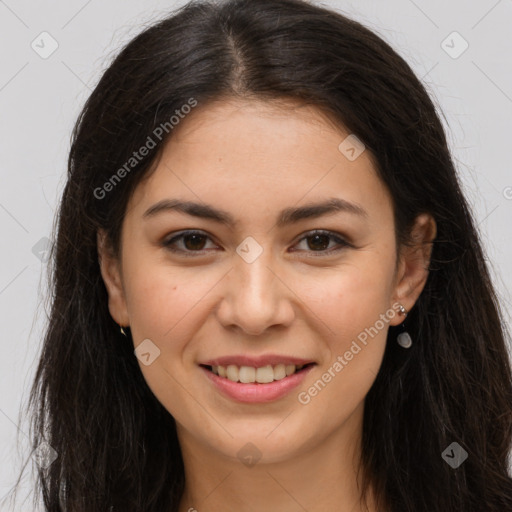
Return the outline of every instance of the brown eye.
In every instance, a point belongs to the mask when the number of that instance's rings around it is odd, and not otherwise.
[[[164,241],[162,245],[173,252],[186,254],[187,253],[200,252],[204,250],[207,241],[210,237],[207,235],[199,232],[191,231],[183,232],[166,241]]]
[[[309,233],[300,240],[299,244],[305,241],[307,246],[300,250],[311,253],[317,253],[317,256],[330,255],[339,251],[347,247],[353,247],[353,245],[343,239],[337,233],[326,231],[315,231]],[[174,236],[161,244],[170,251],[187,256],[201,255],[208,249],[205,247],[211,238],[207,235],[203,233],[195,231],[185,231]],[[334,246],[330,245],[334,242]]]
[[[206,237],[204,235],[192,234],[187,235],[183,235],[183,239],[185,247],[190,250],[202,250],[204,247]]]
[[[327,231],[315,231],[308,234],[299,241],[299,244],[306,240],[304,249],[300,249],[312,253],[319,253],[319,256],[335,253],[347,247],[353,247],[351,244],[342,238],[336,233]],[[329,247],[332,242],[335,242],[333,246]]]
[[[330,240],[330,236],[323,234],[317,234],[306,237],[308,241],[308,245],[311,249],[315,251],[320,250],[324,250],[328,248]]]

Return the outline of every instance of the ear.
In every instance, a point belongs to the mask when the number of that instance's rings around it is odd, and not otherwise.
[[[404,246],[400,253],[400,261],[393,296],[393,303],[397,302],[403,305],[407,311],[411,310],[421,293],[428,278],[430,261],[432,251],[433,243],[437,233],[437,229],[436,222],[430,214],[424,213],[416,218],[415,223],[411,231],[412,246]],[[403,318],[399,315],[395,315],[394,319],[389,321],[391,325],[397,325],[403,322]]]
[[[128,326],[130,322],[126,304],[125,294],[122,282],[122,275],[120,262],[113,254],[104,229],[99,229],[97,235],[97,242],[99,263],[102,277],[108,294],[108,305],[110,313],[115,322],[122,326]]]

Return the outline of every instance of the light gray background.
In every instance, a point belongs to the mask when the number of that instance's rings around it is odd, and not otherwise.
[[[41,336],[45,320],[46,273],[43,253],[32,248],[50,234],[54,214],[64,182],[71,129],[82,105],[112,56],[145,25],[186,2],[127,0],[84,0],[56,1],[0,0],[0,114],[0,222],[2,243],[0,273],[0,333],[0,500],[13,484],[22,456],[27,456],[27,448],[17,451],[15,443],[18,430],[23,446],[27,431],[26,423],[18,421],[20,406],[25,403],[41,345]],[[510,158],[512,127],[512,41],[509,30],[512,25],[512,0],[450,1],[443,0],[333,1],[324,0],[323,5],[333,7],[362,22],[382,36],[404,57],[423,80],[445,116],[449,139],[467,195],[475,213],[508,325],[511,317],[512,263],[511,225],[512,217],[512,178]],[[45,60],[32,48],[31,43],[50,49],[50,40],[38,36],[45,30],[58,42],[58,49]],[[30,479],[26,477],[24,486],[30,489]],[[469,46],[459,57],[466,40]],[[28,503],[17,510],[30,510]]]

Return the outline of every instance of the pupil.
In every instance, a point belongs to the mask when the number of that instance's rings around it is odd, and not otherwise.
[[[200,250],[203,248],[204,244],[204,235],[195,234],[191,234],[189,235],[185,235],[184,239],[185,243],[185,246],[190,250]],[[188,243],[186,243],[192,239],[196,242],[202,238],[203,240],[203,244],[199,243],[199,247],[192,242],[192,244]]]
[[[317,243],[319,239],[322,240],[323,238],[324,243],[320,242],[316,247],[316,249],[325,249],[327,248],[329,244],[328,239],[329,239],[328,235],[321,234],[318,234],[314,235],[310,236],[312,237],[307,237],[314,240],[313,244],[309,243],[309,246],[314,249],[315,249],[315,240]]]

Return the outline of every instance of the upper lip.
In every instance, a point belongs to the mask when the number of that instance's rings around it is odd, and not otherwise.
[[[293,364],[299,366],[315,362],[310,359],[304,359],[296,357],[276,354],[265,354],[260,356],[235,355],[218,357],[201,362],[200,364],[208,366],[227,366],[232,365],[253,367],[257,368],[269,365],[274,366],[280,364],[288,365]]]

